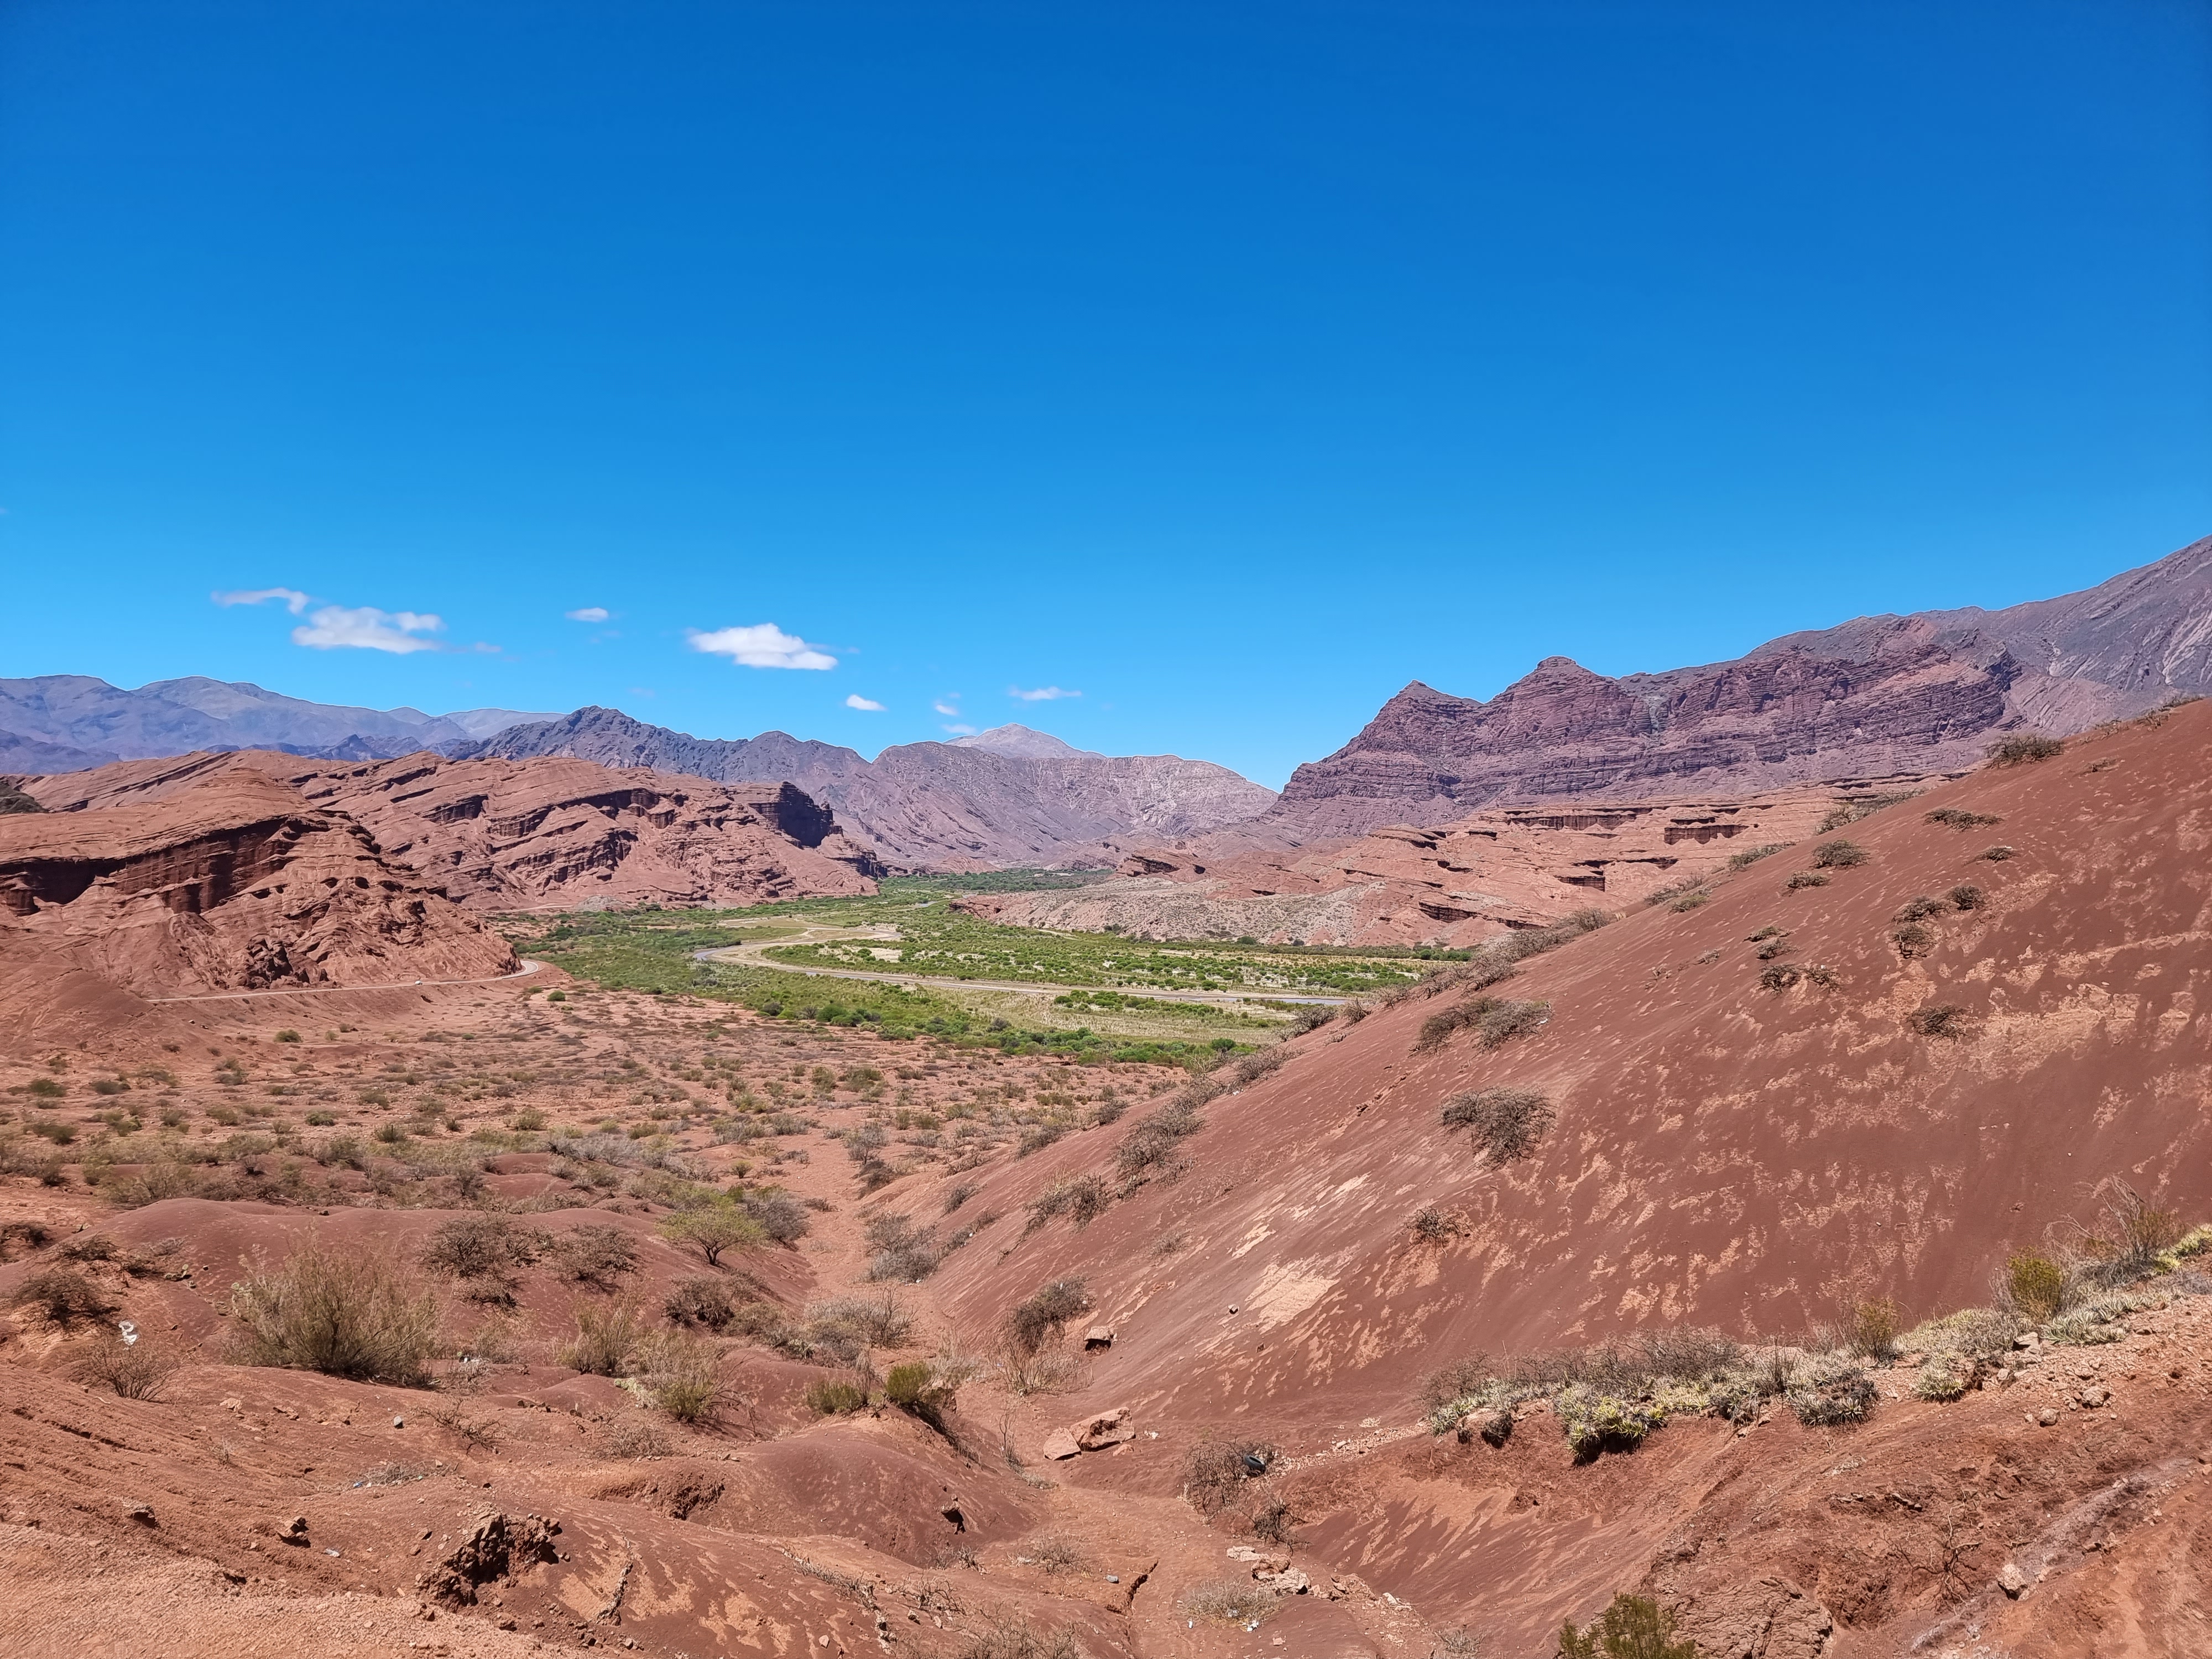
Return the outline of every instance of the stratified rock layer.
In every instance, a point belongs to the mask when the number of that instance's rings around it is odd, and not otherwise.
[[[270,752],[130,763],[33,783],[28,790],[52,814],[94,806],[171,800],[211,775],[248,763],[298,791],[307,802],[363,824],[384,854],[474,909],[573,908],[642,902],[741,905],[785,898],[870,893],[880,863],[840,831],[832,815],[803,791],[786,783],[732,786],[647,770],[611,769],[574,759],[451,762],[429,753],[363,764],[307,761]]]
[[[18,814],[0,817],[0,922],[10,957],[46,963],[52,977],[81,970],[143,995],[489,977],[518,970],[513,949],[410,869],[381,854],[370,831],[344,815],[315,809],[295,788],[249,768],[225,764],[161,801],[76,812]]]

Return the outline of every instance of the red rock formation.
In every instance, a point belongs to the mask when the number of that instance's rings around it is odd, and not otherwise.
[[[888,747],[871,763],[848,749],[769,732],[749,740],[705,740],[640,722],[611,708],[586,708],[554,722],[513,727],[469,752],[483,757],[569,756],[612,766],[652,766],[721,780],[789,779],[841,813],[884,858],[902,867],[970,871],[1009,865],[1110,865],[1130,844],[1199,834],[1262,812],[1273,793],[1220,766],[1171,756],[1111,757],[1078,751],[1020,728],[998,727],[989,745],[927,743]]]
[[[966,898],[962,907],[1014,925],[1177,939],[1255,937],[1279,943],[1470,945],[1511,928],[1541,927],[1589,905],[1619,908],[1665,886],[1725,868],[1729,858],[1753,848],[1804,841],[1831,815],[1856,801],[1923,789],[1940,779],[1891,779],[1783,791],[1734,799],[1616,802],[1575,801],[1479,812],[1433,830],[1389,824],[1362,838],[1284,851],[1207,852],[1207,839],[1194,848],[1153,849],[1129,856],[1113,880],[1076,889]]]
[[[1976,762],[1994,732],[2023,727],[2065,733],[2212,687],[2212,538],[2087,592],[1990,613],[1978,609],[1858,619],[1832,629],[1788,635],[1732,662],[1609,679],[1554,656],[1486,703],[1410,684],[1339,752],[1299,768],[1267,815],[1224,832],[1236,844],[1282,847],[1364,833],[1387,823],[1443,823],[1477,806],[1566,796],[1662,798],[1686,790],[1742,792],[1844,777],[1960,770]]]
[[[52,975],[88,969],[106,981],[144,995],[489,977],[518,969],[513,949],[406,867],[380,855],[368,830],[343,815],[315,810],[293,788],[251,769],[226,763],[161,801],[77,812],[0,817],[0,902],[7,951],[50,963]]]
[[[842,835],[830,813],[791,784],[720,785],[699,779],[557,758],[449,762],[430,753],[358,764],[310,761],[266,752],[130,763],[33,782],[28,791],[52,812],[117,802],[165,800],[211,774],[246,762],[296,787],[309,802],[366,825],[385,854],[473,908],[492,910],[647,902],[740,905],[790,897],[871,892],[881,867],[869,851]]]

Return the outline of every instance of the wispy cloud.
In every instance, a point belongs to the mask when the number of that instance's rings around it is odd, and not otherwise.
[[[941,728],[949,733],[957,736],[969,736],[976,734],[976,728],[971,726],[963,724],[949,724]]]
[[[1007,692],[1010,696],[1025,702],[1047,702],[1081,696],[1083,692],[1074,690],[1066,690],[1055,686],[1048,686],[1030,690],[1010,685]]]
[[[588,623],[604,623],[609,619],[611,613],[605,608],[599,606],[589,606],[566,611],[564,615],[567,620]]]
[[[837,659],[797,637],[785,634],[772,623],[708,630],[687,629],[686,637],[694,651],[726,656],[738,665],[763,669],[827,670],[836,667]]]
[[[282,600],[291,614],[298,617],[310,602],[310,597],[303,592],[285,587],[277,586],[257,590],[244,590],[216,592],[211,595],[212,601],[220,606],[257,605],[272,599]]]
[[[848,695],[844,701],[844,706],[852,709],[870,712],[885,712],[886,705],[855,694]]]
[[[389,612],[373,607],[351,608],[328,605],[315,611],[305,624],[294,629],[291,636],[295,644],[316,649],[365,648],[400,654],[441,648],[437,641],[416,636],[443,630],[443,620],[433,613]]]
[[[957,694],[948,694],[945,699],[933,703],[933,707],[935,712],[949,718],[957,719],[963,712],[957,706]]]

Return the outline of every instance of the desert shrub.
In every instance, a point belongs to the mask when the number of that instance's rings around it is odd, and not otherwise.
[[[1987,901],[1984,889],[1972,884],[1961,884],[1952,888],[1946,896],[1954,909],[1961,912],[1973,912],[1985,908]]]
[[[51,1267],[27,1277],[17,1287],[10,1299],[15,1306],[27,1308],[49,1322],[66,1329],[82,1322],[104,1319],[116,1310],[116,1303],[99,1286],[81,1273],[67,1267]]]
[[[1897,1352],[1897,1337],[1903,1325],[1902,1312],[1894,1299],[1887,1297],[1855,1301],[1845,1309],[1841,1333],[1845,1345],[1853,1353],[1870,1358],[1888,1359]]]
[[[819,1338],[841,1330],[871,1346],[895,1348],[905,1345],[912,1333],[913,1317],[892,1293],[887,1291],[878,1297],[836,1297],[809,1308],[809,1323]]]
[[[686,1332],[662,1331],[650,1334],[637,1342],[630,1367],[644,1393],[673,1419],[690,1425],[709,1421],[714,1415],[723,1396],[714,1346]]]
[[[1187,1495],[1194,1505],[1208,1516],[1218,1513],[1234,1500],[1243,1482],[1263,1475],[1279,1454],[1273,1443],[1255,1439],[1223,1440],[1206,1435],[1187,1453],[1184,1469]]]
[[[1606,1392],[1584,1383],[1571,1383],[1553,1395],[1553,1410],[1571,1447],[1580,1460],[1589,1461],[1606,1450],[1632,1450],[1648,1434],[1665,1423],[1665,1409],[1648,1400],[1628,1397]]]
[[[1986,751],[1988,762],[1994,766],[2009,767],[2034,763],[2055,757],[2063,752],[2064,745],[2061,740],[2039,733],[2016,733],[1991,743]]]
[[[2002,821],[1998,816],[1979,813],[1961,809],[1947,807],[1932,810],[1925,815],[1925,823],[1950,828],[1962,832],[1978,827],[1993,825]]]
[[[1733,871],[1740,871],[1784,850],[1784,843],[1769,843],[1741,851],[1731,855],[1727,861],[1727,867]]]
[[[766,1236],[758,1224],[734,1205],[721,1200],[696,1210],[679,1212],[664,1218],[659,1224],[659,1233],[670,1241],[695,1248],[710,1267],[717,1265],[725,1251],[764,1243]]]
[[[50,1229],[36,1221],[16,1220],[0,1224],[0,1261],[15,1259],[16,1250],[34,1251],[44,1247],[52,1238]]]
[[[428,1362],[434,1346],[438,1309],[435,1298],[420,1286],[396,1253],[355,1245],[341,1249],[317,1239],[301,1247],[277,1269],[258,1263],[246,1279],[233,1285],[229,1303],[235,1342],[244,1364],[313,1370],[356,1380],[413,1385],[426,1380]]]
[[[1668,907],[1671,911],[1679,914],[1686,914],[1706,904],[1711,902],[1711,894],[1699,889],[1683,895],[1672,900]]]
[[[1484,1047],[1497,1048],[1514,1036],[1538,1030],[1548,1018],[1550,1004],[1539,1001],[1526,1001],[1482,995],[1467,1000],[1425,1020],[1414,1046],[1416,1052],[1426,1052],[1442,1045],[1455,1030],[1469,1027],[1475,1029]]]
[[[916,1224],[910,1217],[886,1212],[870,1218],[865,1225],[865,1235],[873,1253],[866,1273],[869,1279],[918,1282],[934,1271],[945,1253],[933,1232]]]
[[[2130,1283],[2158,1270],[2160,1257],[2183,1237],[2183,1229],[2173,1212],[2154,1207],[2126,1181],[2114,1176],[2100,1183],[2096,1194],[2105,1212],[2101,1230],[2084,1241],[2090,1275],[2106,1285]]]
[[[503,1300],[513,1293],[514,1271],[538,1261],[549,1243],[542,1230],[517,1224],[502,1214],[480,1214],[457,1218],[439,1225],[425,1243],[417,1258],[429,1271],[469,1283],[477,1300]]]
[[[805,1404],[818,1415],[826,1416],[852,1413],[864,1409],[867,1403],[867,1390],[859,1383],[846,1377],[822,1378],[807,1385],[804,1396]]]
[[[999,1617],[988,1630],[972,1636],[957,1654],[957,1659],[1084,1659],[1072,1635],[1066,1632],[1051,1632],[1032,1630],[1025,1615],[1015,1614]]]
[[[2008,1352],[2023,1325],[2016,1312],[2005,1309],[1972,1307],[1959,1310],[1923,1324],[1898,1339],[1900,1349],[1954,1352],[1975,1360],[1991,1360]]]
[[[637,1246],[629,1236],[618,1229],[599,1224],[583,1224],[555,1237],[550,1249],[564,1277],[574,1283],[596,1290],[612,1291],[622,1279],[638,1271]]]
[[[1559,1659],[1699,1659],[1694,1642],[1686,1638],[1676,1639],[1676,1617],[1651,1599],[1623,1592],[1617,1595],[1593,1625],[1579,1632],[1571,1620],[1565,1621],[1558,1637]]]
[[[1056,1336],[1067,1322],[1090,1310],[1092,1304],[1083,1279],[1069,1277],[1053,1279],[1007,1312],[1005,1327],[1009,1346],[1017,1353],[1024,1356],[1036,1355],[1049,1336]]]
[[[1921,1366],[1913,1383],[1914,1395],[1921,1400],[1939,1402],[1955,1401],[1969,1390],[1976,1379],[1977,1366],[1971,1358],[1953,1350],[1930,1353]]]
[[[155,1350],[143,1337],[133,1346],[118,1341],[102,1341],[75,1365],[72,1374],[82,1382],[107,1385],[119,1397],[137,1401],[156,1401],[165,1385],[178,1368],[178,1361]]]
[[[1125,1176],[1133,1176],[1167,1163],[1181,1140],[1203,1128],[1204,1121],[1198,1109],[1202,1102],[1196,1089],[1188,1088],[1139,1121],[1121,1142],[1115,1152],[1116,1168]]]
[[[1026,1231],[1035,1231],[1056,1217],[1066,1215],[1079,1231],[1108,1208],[1110,1200],[1103,1178],[1095,1175],[1085,1175],[1060,1178],[1030,1203]]]
[[[1427,1243],[1440,1243],[1455,1233],[1457,1230],[1449,1216],[1434,1206],[1426,1206],[1414,1214],[1408,1224],[1416,1237]]]
[[[1820,843],[1814,850],[1811,862],[1816,869],[1838,869],[1856,867],[1865,863],[1869,856],[1863,849],[1850,840],[1838,838]]]
[[[676,1282],[664,1302],[664,1311],[673,1324],[696,1326],[719,1333],[730,1326],[737,1312],[729,1291],[721,1280],[694,1276]]]
[[[1805,871],[1793,873],[1785,883],[1785,889],[1789,890],[1822,887],[1830,884],[1829,877],[1815,872]]]
[[[2124,1315],[2148,1305],[2150,1297],[2124,1291],[2106,1291],[2057,1316],[2043,1327],[2045,1339],[2053,1344],[2087,1346],[2116,1342],[2127,1333],[2120,1322]]]
[[[1863,1367],[1840,1356],[1824,1356],[1813,1361],[1792,1380],[1787,1396],[1790,1407],[1802,1423],[1814,1426],[1838,1425],[1859,1421],[1868,1415],[1878,1398],[1877,1388]]]
[[[646,1333],[645,1321],[637,1304],[626,1299],[600,1304],[578,1302],[574,1310],[577,1334],[557,1352],[559,1363],[584,1374],[612,1376],[622,1376],[632,1352]]]
[[[1280,1594],[1250,1579],[1222,1579],[1200,1583],[1187,1589],[1176,1601],[1177,1609],[1192,1619],[1249,1626],[1266,1620],[1279,1610]]]
[[[1468,1127],[1479,1147],[1495,1166],[1528,1158],[1556,1119],[1556,1112],[1544,1095],[1530,1090],[1502,1087],[1461,1094],[1444,1104],[1441,1118],[1446,1128]]]
[[[1909,901],[1894,914],[1892,919],[1893,922],[1906,923],[1943,914],[1948,908],[1943,901],[1925,896],[1919,896]]]
[[[1337,1008],[1328,1005],[1309,1005],[1300,1009],[1290,1021],[1290,1036],[1304,1035],[1330,1022],[1336,1016]]]
[[[1936,942],[1936,935],[1925,927],[1915,921],[1893,927],[1889,940],[1902,961],[1911,961],[1923,957],[1931,951]]]
[[[2069,1277],[2063,1267],[2048,1256],[2034,1252],[2020,1252],[2008,1257],[2002,1272],[2002,1293],[2006,1300],[2030,1323],[2041,1324],[2059,1312],[2069,1297]]]
[[[1477,1395],[1495,1375],[1486,1355],[1479,1353],[1449,1363],[1425,1374],[1421,1380],[1419,1395],[1424,1407],[1430,1412]]]
[[[1281,1066],[1292,1057],[1291,1050],[1277,1045],[1259,1049],[1239,1059],[1231,1068],[1231,1073],[1237,1086],[1247,1085]]]
[[[2015,856],[2014,849],[2008,846],[1999,845],[1990,847],[1977,856],[1981,860],[1994,862],[2007,861]]]
[[[1942,1004],[1916,1011],[1907,1017],[1907,1025],[1915,1034],[1924,1036],[1958,1039],[1967,1035],[1966,1010],[1960,1005]]]
[[[747,1194],[740,1201],[744,1210],[768,1240],[781,1245],[794,1244],[811,1231],[811,1222],[805,1203],[781,1188],[769,1188]]]
[[[1759,983],[1762,989],[1776,993],[1785,991],[1798,984],[1804,977],[1802,971],[1793,964],[1776,963],[1765,969],[1759,977]]]

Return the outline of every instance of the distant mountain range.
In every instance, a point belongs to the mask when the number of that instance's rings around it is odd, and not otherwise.
[[[1299,767],[1264,820],[1226,832],[1222,848],[1360,836],[1389,823],[1442,826],[1491,805],[1584,795],[1620,799],[1762,789],[1853,776],[1959,770],[1978,763],[1992,735],[2014,728],[2065,734],[2212,688],[2212,537],[2084,592],[1996,611],[1976,608],[1860,618],[1832,629],[1784,635],[1732,662],[1610,678],[1554,656],[1486,703],[1411,683],[1336,754]]]
[[[853,750],[774,732],[750,739],[702,739],[643,723],[611,708],[587,708],[557,720],[512,727],[455,755],[514,759],[553,755],[694,775],[727,783],[791,781],[830,806],[842,822],[895,866],[941,870],[1116,862],[1133,845],[1196,835],[1262,813],[1275,799],[1273,793],[1217,764],[1174,757],[1107,757],[1079,750],[1016,724],[949,743],[927,742],[886,748],[871,763]]]
[[[435,716],[410,708],[386,710],[319,704],[271,692],[256,685],[195,677],[154,682],[133,690],[83,675],[0,679],[0,771],[46,774],[85,769],[119,760],[167,757],[202,750],[269,750],[328,760],[385,758],[485,738],[514,724],[552,719],[552,715],[483,708]]]

